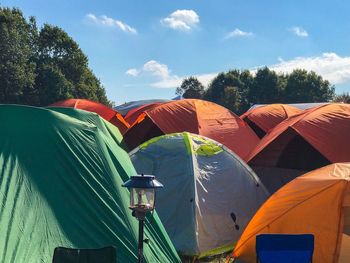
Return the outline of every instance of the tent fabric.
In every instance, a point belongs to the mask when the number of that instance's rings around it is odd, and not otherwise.
[[[234,250],[232,256],[239,262],[255,262],[255,239],[257,235],[264,234],[303,234],[307,233],[315,235],[315,246],[313,262],[331,263],[336,262],[343,263],[350,262],[350,227],[350,163],[335,163],[308,173],[295,179],[280,189],[268,199],[255,215],[250,222],[243,233]]]
[[[144,105],[155,103],[165,103],[170,101],[172,100],[162,99],[149,99],[145,100],[140,100],[127,102],[118,106],[114,107],[114,109],[122,114],[122,116],[126,116],[128,112],[136,108],[138,108]]]
[[[86,111],[72,108],[58,107],[47,107],[47,109],[61,113],[62,113],[69,116],[84,122],[87,122],[91,124],[96,126],[100,131],[104,133],[108,136],[111,136],[120,146],[123,138],[118,128],[109,122],[105,120],[96,113]]]
[[[268,198],[268,193],[254,173],[240,158],[226,147],[219,143],[205,137],[185,132],[160,136],[152,139],[141,145],[130,153],[130,157],[138,173],[154,174],[158,180],[164,184],[164,189],[157,194],[157,211],[175,247],[181,254],[191,256],[206,256],[232,249],[232,245],[236,242],[250,219],[261,205]],[[239,227],[237,231],[231,214],[236,215],[236,222]]]
[[[284,104],[269,104],[252,109],[240,116],[242,120],[248,121],[257,126],[266,134],[267,133],[278,124],[284,120],[292,116],[301,112],[301,110],[295,107]]]
[[[147,110],[150,110],[156,107],[157,106],[162,104],[162,102],[154,102],[156,103],[151,103],[143,105],[139,107],[129,110],[127,114],[125,116],[125,121],[126,121],[130,124],[128,125],[132,125],[143,112]]]
[[[120,186],[136,172],[127,154],[119,145],[109,132],[104,132],[96,125],[56,111],[43,108],[12,105],[0,105],[0,119],[2,126],[0,133],[0,195],[1,211],[0,223],[2,230],[0,238],[0,262],[40,262],[47,263],[52,262],[54,248],[59,246],[77,248],[95,248],[113,245],[117,247],[118,262],[132,262],[137,260],[137,220],[133,218],[129,209],[129,191]],[[146,262],[180,262],[175,250],[155,212],[153,217],[149,214],[145,228],[145,237],[150,239],[149,245],[145,245],[145,254]],[[95,119],[95,115],[89,119]]]
[[[248,162],[255,165],[260,165],[260,160],[259,155],[266,151],[264,158],[265,165],[270,164],[274,165],[283,150],[282,146],[279,152],[274,151],[269,152],[267,147],[273,143],[279,144],[279,138],[290,129],[294,131],[331,162],[343,162],[350,161],[350,140],[348,140],[348,136],[350,133],[350,104],[327,104],[314,108],[310,109],[289,118],[278,125],[266,136],[259,143],[247,159]]]
[[[68,99],[66,100],[57,102],[49,106],[60,107],[67,107],[85,110],[87,111],[94,112],[98,114],[103,118],[113,124],[119,129],[122,134],[124,134],[129,127],[130,126],[124,119],[120,113],[115,110],[104,105],[100,103],[84,99]]]
[[[184,99],[182,100],[165,103],[141,114],[130,129],[124,134],[124,140],[129,150],[133,149],[142,143],[156,136],[184,131],[205,136],[223,144],[233,151],[244,160],[257,144],[259,139],[249,126],[237,116],[226,108],[211,102],[194,99]]]

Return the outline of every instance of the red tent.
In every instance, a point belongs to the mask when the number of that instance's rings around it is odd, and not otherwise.
[[[288,178],[282,178],[280,184],[273,186],[274,190],[299,175],[305,171],[310,171],[328,164],[338,162],[346,162],[350,161],[350,104],[325,104],[325,105],[306,110],[285,120],[278,125],[263,138],[247,159],[248,164],[252,165],[268,189],[270,183],[275,184],[278,179],[278,174],[288,174]],[[286,171],[275,173],[276,169],[269,168],[285,169],[292,170],[297,172],[286,173]]]
[[[162,104],[150,110],[146,110],[136,121],[125,134],[124,139],[126,144],[130,150],[136,147],[142,143],[154,137],[166,134],[185,131],[205,136],[221,143],[239,155],[242,159],[246,158],[249,153],[258,143],[259,139],[249,126],[237,116],[227,109],[214,103],[206,101],[194,99],[185,99],[183,100],[175,101]]]
[[[133,109],[129,111],[128,112],[125,116],[124,118],[131,126],[136,120],[144,111],[152,109],[157,106],[163,103],[161,102],[157,102],[155,103],[151,103],[143,105],[139,107]]]
[[[130,126],[118,112],[100,103],[84,99],[68,99],[66,100],[57,102],[49,106],[64,107],[68,107],[80,109],[96,113],[106,120],[118,127],[121,133],[124,134],[129,127]]]
[[[303,111],[295,107],[284,104],[268,104],[270,105],[265,105],[254,108],[248,111],[239,117],[242,119],[249,124],[249,125],[255,132],[260,138],[264,137],[269,131],[281,122],[286,119],[292,116]]]

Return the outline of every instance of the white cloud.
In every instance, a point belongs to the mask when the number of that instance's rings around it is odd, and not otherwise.
[[[154,60],[150,60],[144,64],[141,68],[137,69],[136,68],[132,68],[126,71],[126,74],[133,77],[138,77],[141,73],[146,74],[153,76],[157,78],[154,82],[149,85],[157,88],[174,88],[180,86],[183,80],[189,76],[179,76],[172,74],[167,65],[158,62]],[[208,85],[211,80],[217,75],[217,73],[208,74],[194,75],[204,86]]]
[[[179,87],[184,79],[191,76],[184,76],[180,77],[176,76],[172,76],[171,78],[165,79],[161,81],[152,83],[151,85],[152,87],[161,88],[172,88]],[[209,73],[211,74],[207,74],[193,75],[192,76],[196,77],[204,86],[208,86],[209,83],[216,77],[218,73]]]
[[[127,69],[126,74],[131,76],[136,77],[139,75],[140,71],[134,68],[132,68],[128,70]]]
[[[167,65],[166,64],[162,64],[154,60],[151,60],[147,62],[139,69],[135,68],[131,68],[126,71],[126,74],[130,76],[135,77],[139,76],[142,72],[143,75],[150,75],[156,77],[160,81],[165,81],[175,79],[178,77],[175,75],[171,75],[171,73]]]
[[[320,56],[312,57],[298,57],[288,61],[284,61],[283,59],[279,59],[279,63],[269,67],[277,72],[282,72],[289,73],[296,69],[304,69],[309,71],[313,71],[320,75],[325,79],[329,81],[333,84],[339,84],[344,83],[350,81],[350,57],[342,57],[334,53],[324,53]]]
[[[195,11],[191,10],[176,10],[167,17],[163,19],[160,20],[161,24],[167,27],[169,27],[175,30],[184,31],[189,31],[199,23],[199,17],[198,15]]]
[[[227,39],[235,37],[250,37],[254,35],[252,32],[246,32],[241,30],[237,28],[236,29],[228,33],[225,37],[225,39]]]
[[[125,32],[133,34],[137,34],[137,30],[134,28],[121,21],[108,17],[104,15],[97,17],[96,15],[92,14],[87,14],[86,17],[88,20],[96,24],[97,24],[110,27],[115,27]]]
[[[150,72],[152,75],[157,76],[163,79],[165,79],[169,78],[170,72],[167,65],[163,64],[161,64],[158,62],[154,60],[151,60],[149,61],[143,65],[143,71],[148,72]]]
[[[295,26],[291,28],[290,27],[290,31],[294,33],[296,36],[301,37],[308,37],[308,32],[304,29],[300,27]]]

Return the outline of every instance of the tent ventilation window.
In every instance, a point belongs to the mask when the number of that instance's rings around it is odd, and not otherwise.
[[[230,215],[234,223],[236,231],[237,229],[237,232],[240,228],[238,224],[236,222],[237,219],[235,214],[232,212]]]

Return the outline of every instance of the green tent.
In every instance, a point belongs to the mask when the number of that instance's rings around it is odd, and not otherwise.
[[[128,208],[129,192],[120,185],[136,172],[126,152],[119,147],[116,139],[119,135],[112,136],[113,131],[103,131],[103,124],[109,125],[95,115],[91,115],[90,122],[82,121],[83,118],[73,118],[73,114],[65,114],[52,110],[25,106],[7,105],[0,105],[0,204],[0,262],[24,262],[28,263],[51,262],[54,248],[60,246],[83,248],[95,248],[110,245],[116,246],[118,262],[137,262],[137,220],[131,216],[131,212]],[[149,245],[145,244],[145,257],[147,262],[180,262],[178,257],[156,213],[148,217],[144,236],[150,239]],[[77,112],[76,117],[85,115]]]

